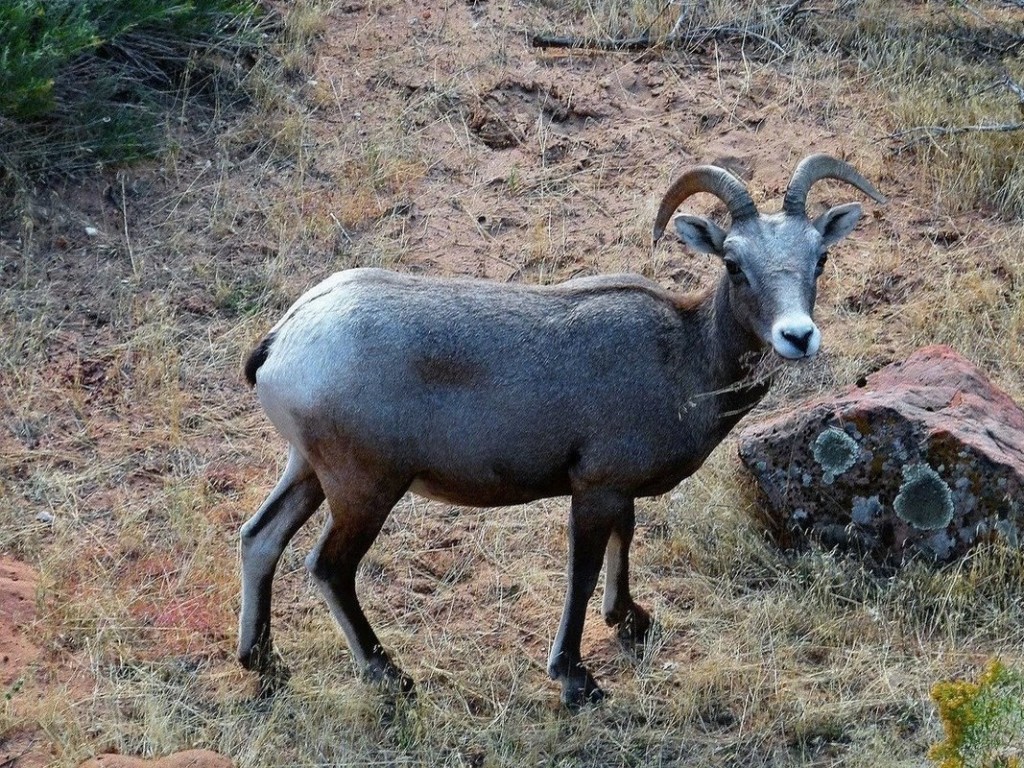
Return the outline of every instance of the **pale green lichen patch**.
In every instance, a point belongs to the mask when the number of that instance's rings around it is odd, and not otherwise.
[[[998,520],[994,527],[997,534],[1008,544],[1014,547],[1018,546],[1018,533],[1016,525],[1012,522],[1008,520]]]
[[[844,431],[835,427],[830,427],[818,435],[812,446],[813,456],[823,470],[823,479],[826,484],[831,484],[837,477],[851,468],[856,462],[859,456],[860,449],[856,441]]]
[[[923,544],[925,549],[931,553],[934,557],[940,560],[944,560],[948,559],[956,541],[943,530],[941,530],[924,540]]]
[[[920,530],[936,530],[946,527],[952,519],[954,510],[951,490],[938,473],[927,464],[919,463],[905,468],[903,474],[904,480],[893,503],[895,511],[901,519]]]
[[[867,498],[859,496],[854,496],[851,513],[851,519],[856,523],[862,525],[867,525],[873,522],[879,515],[883,509],[878,496],[877,495]]]

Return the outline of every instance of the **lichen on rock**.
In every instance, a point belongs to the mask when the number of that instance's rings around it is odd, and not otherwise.
[[[928,347],[903,360],[866,376],[863,384],[820,396],[744,429],[739,436],[740,457],[755,475],[764,501],[763,513],[782,547],[801,547],[808,544],[854,550],[880,566],[897,567],[916,558],[941,564],[965,557],[977,546],[992,542],[1024,548],[1024,440],[1024,410],[987,380],[982,370],[946,347]]]
[[[862,525],[867,525],[873,522],[882,512],[883,508],[878,496],[876,495],[867,498],[860,496],[854,497],[851,512],[851,518],[853,522]]]
[[[994,526],[995,532],[1008,544],[1015,547],[1019,545],[1018,531],[1016,525],[1011,520],[997,520]]]
[[[905,468],[903,474],[904,479],[894,500],[893,505],[896,514],[903,520],[918,530],[936,530],[946,527],[952,519],[954,512],[954,507],[950,488],[936,471],[926,463],[917,463]]]
[[[829,427],[819,434],[813,444],[813,456],[823,470],[823,480],[826,484],[830,484],[839,476],[851,468],[856,462],[860,452],[857,442],[844,431],[835,427]]]

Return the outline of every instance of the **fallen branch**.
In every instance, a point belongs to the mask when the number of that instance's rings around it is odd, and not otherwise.
[[[762,33],[754,30],[728,25],[722,25],[713,27],[704,27],[661,38],[652,38],[646,35],[633,38],[603,38],[550,36],[542,34],[534,34],[531,38],[531,46],[537,48],[557,48],[632,52],[663,48],[670,49],[697,48],[711,41],[733,41],[744,42],[749,39],[754,39],[774,49],[781,54],[788,53],[783,47]]]
[[[565,37],[539,33],[531,35],[531,46],[535,48],[553,48],[632,52],[658,48],[675,49],[700,47],[711,41],[729,41],[742,43],[753,39],[783,55],[789,53],[766,33],[769,28],[791,23],[798,17],[811,11],[805,7],[807,0],[795,0],[778,9],[776,14],[768,20],[748,26],[729,24],[682,29],[683,21],[690,18],[684,13],[678,18],[670,34],[663,37],[651,37],[648,31],[638,37],[624,38]]]
[[[531,36],[531,47],[538,48],[584,49],[608,51],[638,51],[651,49],[659,45],[659,41],[653,40],[646,35],[634,38],[621,39],[609,38],[572,37],[552,36],[538,33]]]
[[[1009,74],[1005,74],[999,83],[1009,89],[1018,99],[1018,106],[1024,111],[1024,88],[1010,77]]]
[[[912,134],[920,134],[905,142],[900,149],[906,149],[916,144],[941,136],[951,136],[969,133],[1006,133],[1024,130],[1024,122],[1015,122],[1016,123],[970,125],[964,126],[942,126],[938,125],[926,126],[917,126],[890,134],[885,138],[893,140],[901,139]]]

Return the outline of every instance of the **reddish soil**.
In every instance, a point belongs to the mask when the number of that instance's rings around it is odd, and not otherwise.
[[[208,750],[188,750],[157,759],[149,760],[113,754],[100,755],[81,764],[80,768],[230,768],[233,764],[231,760]]]
[[[27,565],[8,558],[0,558],[0,618],[0,670],[0,692],[10,696],[10,707],[16,714],[26,703],[28,694],[23,690],[42,655],[42,649],[31,633],[36,619],[36,600],[38,579],[36,571]],[[46,765],[48,761],[43,747],[31,731],[16,730],[0,742],[0,766],[16,765],[27,768]]]
[[[36,603],[37,575],[33,568],[10,559],[0,559],[0,616],[5,617],[0,624],[0,690],[10,691],[40,657],[41,651],[31,636],[31,627],[36,617],[35,607]]]
[[[30,697],[40,698],[51,687],[68,682],[47,672],[56,672],[56,665],[45,663],[46,653],[33,631],[37,618],[38,573],[33,568],[16,560],[0,557],[0,638],[0,690],[10,697],[12,711],[16,714],[30,703]],[[207,750],[189,750],[150,761],[118,755],[100,755],[83,763],[81,768],[227,768],[233,764],[229,759]],[[0,741],[0,767],[40,768],[52,762],[51,746],[40,735],[30,730],[16,730]]]

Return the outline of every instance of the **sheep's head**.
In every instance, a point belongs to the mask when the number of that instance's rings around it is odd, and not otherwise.
[[[806,197],[812,185],[825,178],[838,179],[854,186],[881,204],[886,199],[850,165],[826,155],[811,155],[798,164],[785,195],[781,213],[761,215],[744,185],[725,169],[715,166],[700,166],[687,171],[675,181],[662,200],[654,228],[655,243],[662,235],[670,217],[684,200],[700,191],[714,194],[727,204],[732,222],[728,231],[705,217],[683,214],[675,218],[675,228],[683,243],[700,252],[717,254],[723,261],[729,276],[732,306],[738,321],[784,358],[797,359],[816,355],[820,345],[820,333],[812,318],[816,294],[816,283],[825,265],[827,249],[851,232],[862,214],[859,203],[836,206],[812,221],[806,214]]]

